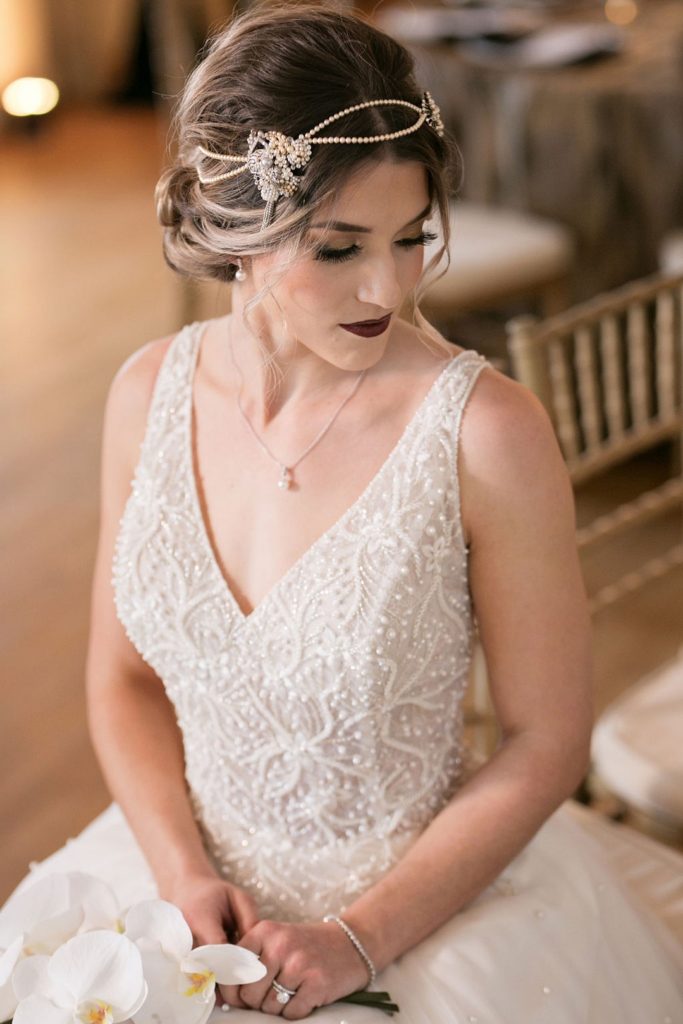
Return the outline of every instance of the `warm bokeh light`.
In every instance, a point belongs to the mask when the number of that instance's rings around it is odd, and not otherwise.
[[[622,26],[630,24],[638,15],[638,6],[635,0],[606,0],[605,5],[605,15],[608,20],[614,24]]]
[[[6,112],[14,116],[25,116],[46,114],[56,106],[59,100],[59,90],[56,84],[49,79],[34,77],[24,77],[11,82],[2,92],[2,105]]]

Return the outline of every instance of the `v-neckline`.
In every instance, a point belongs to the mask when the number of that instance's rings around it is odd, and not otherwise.
[[[193,424],[194,406],[193,398],[195,374],[201,342],[210,321],[199,321],[186,326],[188,331],[195,330],[191,335],[190,367],[186,383],[187,392],[185,397],[188,424],[185,448],[186,461],[185,468],[187,472],[192,508],[200,540],[213,573],[237,619],[244,626],[252,622],[274,598],[276,594],[332,535],[346,523],[362,504],[387,472],[424,414],[430,401],[454,364],[474,351],[467,348],[449,360],[433,381],[410,418],[392,449],[370,480],[350,506],[321,534],[305,550],[278,579],[248,614],[243,611],[221,567],[209,534],[200,502],[193,456],[194,436]]]

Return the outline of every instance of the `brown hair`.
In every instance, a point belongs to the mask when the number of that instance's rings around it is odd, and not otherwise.
[[[409,51],[393,38],[335,4],[275,0],[236,16],[207,40],[177,102],[171,127],[178,148],[174,165],[163,172],[156,189],[157,216],[164,227],[163,249],[166,262],[178,273],[193,278],[233,281],[236,256],[255,256],[283,247],[292,259],[307,251],[307,227],[317,219],[325,220],[320,211],[364,163],[382,159],[416,161],[426,168],[430,201],[437,206],[445,243],[424,270],[434,269],[449,246],[449,198],[460,185],[461,162],[457,145],[447,132],[442,138],[427,123],[409,135],[377,143],[314,146],[311,160],[298,178],[298,189],[292,196],[279,198],[271,225],[261,228],[265,204],[249,171],[209,185],[199,184],[198,166],[206,176],[217,173],[216,164],[197,150],[198,145],[219,153],[245,154],[250,130],[275,130],[294,138],[345,107],[375,99],[403,99],[420,106],[423,94],[414,77],[414,60]],[[398,105],[363,108],[334,123],[334,133],[350,136],[385,134],[410,126],[416,114]],[[413,304],[425,330],[443,352],[443,343],[419,311],[417,293]],[[268,294],[272,281],[244,306],[246,313]]]

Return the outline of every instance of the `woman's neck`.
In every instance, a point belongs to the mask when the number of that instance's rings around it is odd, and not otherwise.
[[[280,324],[276,325],[257,314],[250,318],[249,327],[245,325],[240,307],[235,304],[232,313],[219,326],[225,337],[225,352],[228,371],[255,428],[264,428],[284,410],[297,410],[303,415],[315,415],[343,399],[361,371],[341,369],[313,352],[299,341],[285,335]]]

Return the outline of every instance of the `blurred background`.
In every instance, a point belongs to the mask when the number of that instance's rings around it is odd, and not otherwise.
[[[84,667],[99,510],[99,456],[104,402],[112,377],[127,356],[147,341],[230,309],[229,286],[187,284],[165,267],[153,203],[154,185],[169,155],[166,143],[170,108],[209,30],[256,3],[221,0],[0,0],[0,285],[2,617],[0,661],[4,677],[0,737],[6,769],[0,778],[0,902],[29,869],[79,831],[110,802],[88,739],[84,703]],[[653,274],[676,275],[683,267],[683,5],[677,0],[409,4],[380,2],[346,4],[409,46],[416,59],[418,79],[431,92],[464,154],[465,176],[454,216],[453,270],[422,308],[451,341],[480,350],[503,372],[518,375],[507,325],[522,316],[550,317]],[[594,616],[597,716],[677,653],[683,644],[683,567],[678,563]],[[606,474],[576,479],[577,521],[587,524],[643,484],[654,485],[680,472],[680,434],[673,426]],[[646,553],[673,549],[681,538],[682,510],[671,501],[668,516],[648,523],[625,544],[585,560],[587,585],[593,590]],[[668,341],[660,349],[644,297],[641,335],[631,329],[631,353],[641,350],[660,360],[659,380],[670,383],[671,423],[680,423],[680,354],[683,347],[679,297],[656,309]],[[664,808],[664,840],[682,848],[676,813]],[[593,801],[600,812],[613,812],[613,794],[607,789]],[[679,698],[667,705],[667,721],[681,715]],[[683,766],[668,760],[665,769],[683,780]]]

